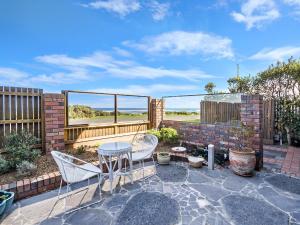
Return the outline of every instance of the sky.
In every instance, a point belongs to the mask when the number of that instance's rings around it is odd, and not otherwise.
[[[300,0],[148,0],[42,0],[38,1],[32,0],[1,0],[0,5],[0,85],[43,88],[45,92],[59,92],[63,90],[78,90],[149,95],[156,97],[168,95],[204,93],[204,85],[212,80],[217,86],[217,90],[226,90],[228,78],[236,75],[236,65],[240,64],[240,75],[253,75],[268,68],[269,65],[279,60],[287,60],[290,56],[300,58]]]

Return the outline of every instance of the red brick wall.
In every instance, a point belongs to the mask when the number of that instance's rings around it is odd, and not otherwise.
[[[176,129],[181,136],[182,139],[187,142],[198,145],[203,145],[214,144],[216,150],[219,150],[221,147],[230,148],[234,147],[237,143],[234,137],[230,136],[229,131],[232,125],[223,123],[215,124],[199,124],[184,122],[174,121],[170,121],[164,120],[161,125],[168,127],[172,127]],[[241,101],[242,99],[241,110],[241,120],[244,124],[253,125],[255,130],[255,135],[250,141],[252,149],[256,151],[257,162],[256,169],[259,170],[263,165],[263,152],[262,117],[262,105],[263,101],[262,96],[256,95],[243,95]]]
[[[60,94],[44,94],[44,109],[45,131],[45,148],[46,154],[48,154],[53,150],[63,151],[65,149],[64,136],[64,124],[65,120],[64,103],[64,95]]]
[[[254,137],[250,139],[251,146],[250,146],[256,153],[256,169],[259,169],[263,167],[263,96],[257,95],[242,95],[241,114],[241,121],[245,124],[249,125],[254,126],[255,133]]]
[[[163,114],[163,106],[164,108],[163,100],[161,99],[152,99],[151,102],[151,115],[152,119],[151,120],[151,124],[152,128],[158,128],[161,123]]]

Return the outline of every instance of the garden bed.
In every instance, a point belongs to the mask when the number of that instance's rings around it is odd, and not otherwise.
[[[58,167],[53,158],[51,155],[43,155],[38,158],[38,159],[36,163],[37,167],[36,171],[30,175],[21,176],[16,173],[18,172],[14,171],[10,172],[0,175],[0,185],[8,184],[14,182],[18,180],[34,178],[40,176],[44,175],[44,174],[58,171]],[[67,153],[73,155],[78,158],[79,158],[88,162],[90,162],[98,160],[97,152],[93,151],[87,151],[81,154],[77,154]]]

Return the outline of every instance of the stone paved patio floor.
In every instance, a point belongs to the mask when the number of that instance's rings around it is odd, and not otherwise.
[[[185,163],[180,162],[165,166],[157,166],[158,174],[142,181],[140,172],[135,173],[133,185],[127,179],[122,177],[115,182],[116,189],[113,195],[108,194],[108,185],[105,181],[103,187],[102,198],[100,202],[86,208],[67,214],[63,214],[65,200],[57,201],[57,190],[17,202],[13,207],[9,215],[2,221],[3,225],[19,225],[33,224],[50,225],[54,224],[75,225],[162,225],[180,224],[199,225],[225,225],[229,224],[242,225],[293,225],[300,224],[300,179],[290,178],[284,175],[262,172],[258,172],[255,177],[247,178],[237,176],[227,169],[210,171],[206,168],[196,169],[191,168]],[[80,202],[84,204],[95,202],[99,199],[97,185],[93,184],[89,190],[83,189],[84,184],[80,184],[73,188],[74,195],[67,199],[67,210],[76,208]],[[155,168],[149,165],[145,174],[153,174]]]

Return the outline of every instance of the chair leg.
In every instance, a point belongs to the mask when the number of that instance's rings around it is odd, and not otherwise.
[[[67,203],[67,199],[69,191],[69,183],[67,183],[67,191],[65,199],[64,209],[64,213],[66,213]]]
[[[98,180],[99,194],[99,198],[101,201],[101,176],[102,175],[98,174]]]
[[[62,186],[62,178],[60,184],[60,185],[58,193],[58,199],[60,199],[60,195]]]
[[[153,156],[152,155],[152,159],[154,166],[155,171],[154,174],[157,174],[156,164]]]

